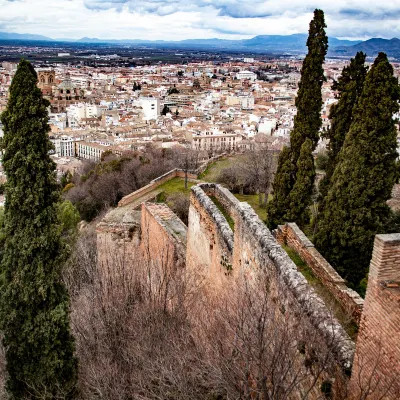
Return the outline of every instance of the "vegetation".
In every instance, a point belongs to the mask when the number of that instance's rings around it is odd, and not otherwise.
[[[74,398],[77,380],[77,361],[74,355],[75,344],[69,326],[69,295],[61,280],[61,271],[66,255],[58,213],[59,201],[59,186],[56,180],[54,162],[50,159],[49,152],[52,146],[48,136],[49,129],[47,108],[48,104],[37,87],[37,76],[30,62],[22,60],[19,64],[10,88],[10,95],[7,108],[1,117],[4,128],[4,151],[3,164],[7,178],[4,214],[4,247],[1,264],[0,318],[8,372],[7,389],[12,399],[35,399]]]
[[[323,64],[328,47],[328,40],[325,31],[324,11],[316,9],[314,13],[314,18],[310,23],[309,36],[307,41],[308,53],[303,63],[298,93],[295,103],[297,111],[294,121],[294,128],[291,134],[290,145],[290,150],[281,153],[273,187],[274,191],[274,197],[267,209],[269,226],[274,227],[283,222],[290,216],[297,223],[301,217],[296,208],[290,208],[294,204],[290,195],[295,186],[297,180],[298,162],[303,144],[308,138],[311,142],[311,149],[314,150],[319,140],[319,132],[322,122],[320,113],[322,105],[321,87],[325,79],[324,75]],[[306,199],[307,204],[313,192],[309,185],[304,186],[296,185],[296,192],[301,194],[302,199]]]
[[[162,150],[149,147],[145,153],[138,153],[132,152],[126,153],[120,158],[112,154],[110,154],[97,164],[90,162],[85,162],[80,170],[72,177],[72,181],[75,186],[66,186],[63,192],[65,199],[70,200],[78,210],[82,220],[90,221],[97,217],[101,212],[109,207],[116,206],[122,197],[135,191],[144,186],[157,177],[179,166],[184,158],[184,153],[180,150]]]
[[[296,221],[301,228],[308,225],[310,221],[310,214],[309,207],[311,203],[311,194],[313,190],[315,175],[314,159],[312,153],[312,143],[311,139],[306,139],[302,146],[300,156],[297,163],[297,178],[293,189],[290,193],[290,210],[287,215],[288,220]]]
[[[393,75],[393,69],[384,53],[380,53],[366,77],[364,87],[353,114],[353,121],[340,152],[337,166],[333,174],[330,187],[325,200],[325,205],[318,224],[318,232],[315,238],[315,244],[320,251],[338,271],[345,278],[356,287],[367,272],[372,252],[374,236],[378,233],[383,233],[391,215],[386,201],[391,197],[391,190],[398,177],[397,152],[397,141],[395,123],[392,117],[399,109],[398,101],[400,97],[400,92],[397,80]]]
[[[350,128],[353,118],[353,110],[362,92],[364,83],[368,68],[365,65],[365,61],[366,55],[359,51],[355,57],[351,59],[350,65],[343,68],[342,74],[338,81],[333,84],[332,89],[338,92],[339,99],[338,103],[331,106],[329,117],[331,121],[331,127],[324,136],[329,139],[328,150],[328,163],[327,161],[326,175],[320,183],[319,190],[323,199],[326,195],[330,185],[330,181],[338,161],[339,153],[344,143],[346,135]]]

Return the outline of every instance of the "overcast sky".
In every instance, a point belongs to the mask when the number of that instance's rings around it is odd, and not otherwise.
[[[313,10],[317,7],[325,11],[328,35],[343,38],[367,39],[373,37],[381,37],[385,38],[400,37],[400,0],[263,0],[68,0],[0,0],[0,31],[39,34],[57,38],[68,38],[95,37],[105,39],[153,39],[176,40],[195,38],[223,38],[230,39],[249,38],[256,35],[306,33]]]

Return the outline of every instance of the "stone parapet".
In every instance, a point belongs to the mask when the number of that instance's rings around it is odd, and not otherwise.
[[[309,267],[322,284],[340,304],[347,315],[349,315],[355,323],[359,324],[363,308],[364,301],[359,294],[352,289],[348,288],[345,281],[328,262],[316,249],[313,244],[295,223],[289,223],[277,227],[275,235],[280,244],[285,244],[295,251]]]
[[[288,318],[293,319],[297,318],[295,311],[291,315],[291,310],[302,309],[302,318],[307,320],[323,341],[332,348],[337,364],[341,366],[343,379],[351,368],[354,352],[354,343],[349,337],[340,324],[332,315],[325,305],[276,240],[266,226],[259,218],[250,205],[240,202],[223,187],[216,184],[201,184],[192,187],[191,204],[189,214],[189,222],[187,260],[187,265],[205,271],[204,275],[213,280],[213,284],[223,281],[226,286],[228,281],[217,276],[219,272],[226,276],[226,271],[217,267],[222,264],[227,253],[232,254],[230,261],[230,271],[228,279],[244,276],[251,282],[256,279],[260,270],[266,271],[270,277],[271,285],[271,293],[279,293],[278,297],[280,306],[287,307]],[[224,217],[208,196],[215,196],[235,222],[235,229],[233,233]],[[213,243],[220,243],[216,250]],[[206,272],[211,270],[215,271],[211,275]]]
[[[186,174],[185,171],[178,169],[173,169],[165,174],[153,180],[147,185],[128,195],[122,198],[118,203],[118,207],[123,207],[146,195],[153,191],[166,182],[176,177],[184,178]],[[197,175],[191,173],[187,173],[187,176],[190,181],[197,180]]]
[[[396,400],[400,398],[400,274],[400,234],[388,234],[375,236],[374,248],[370,268],[364,310],[362,315],[358,337],[355,361],[350,384],[351,399],[364,398],[360,395],[369,391],[373,393],[371,398],[391,400]]]

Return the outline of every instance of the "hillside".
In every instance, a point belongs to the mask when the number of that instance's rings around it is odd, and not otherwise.
[[[334,49],[332,53],[335,53],[339,55],[354,56],[358,51],[362,51],[371,57],[375,56],[380,52],[385,52],[388,56],[393,57],[400,57],[400,39],[396,38],[389,39],[374,38],[351,46],[341,46]]]

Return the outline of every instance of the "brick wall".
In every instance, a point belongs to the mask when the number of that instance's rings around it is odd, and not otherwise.
[[[206,279],[210,283],[209,290],[220,287],[224,283],[231,270],[233,249],[233,233],[228,223],[216,206],[204,191],[198,186],[193,186],[190,200],[186,263],[188,270],[194,275],[198,276],[198,280]]]
[[[312,243],[295,223],[288,223],[285,225],[279,226],[275,235],[279,243],[287,245],[295,251],[309,267],[322,284],[333,296],[341,305],[346,314],[350,316],[355,323],[359,323],[363,309],[364,301],[357,292],[347,287],[345,281],[316,249]]]
[[[178,268],[183,268],[185,265],[187,228],[183,223],[172,211],[166,204],[147,203],[143,203],[141,215],[141,242],[140,246],[145,259],[152,264],[157,264],[167,271],[172,271]]]
[[[153,180],[147,185],[128,195],[122,198],[118,203],[118,207],[123,207],[133,202],[143,196],[151,192],[156,189],[164,183],[176,177],[185,178],[185,172],[178,169],[174,169],[163,175]],[[188,172],[188,179],[192,181],[197,179],[197,175],[192,174]]]
[[[266,272],[270,283],[268,288],[269,304],[289,327],[297,326],[299,339],[306,332],[312,332],[320,346],[331,349],[335,359],[326,372],[319,377],[318,381],[334,378],[334,393],[338,393],[347,384],[348,372],[351,368],[354,351],[354,344],[337,321],[327,309],[325,305],[272,235],[266,226],[247,203],[240,203],[227,189],[215,184],[200,184],[192,188],[189,216],[187,251],[187,267],[200,273],[207,291],[212,287],[218,300],[222,300],[225,293],[232,297],[233,282],[244,278],[250,285],[257,280],[261,271]],[[235,222],[234,233],[230,228],[225,218],[207,195],[215,196]],[[318,384],[308,396],[309,399],[321,398]],[[299,355],[298,363],[304,363]],[[229,274],[226,270],[225,265],[229,265]]]
[[[375,236],[374,248],[371,262],[364,308],[361,320],[357,342],[355,359],[350,386],[351,400],[356,398],[396,400],[400,398],[400,234],[390,234]],[[370,389],[371,393],[369,397],[364,396]]]

